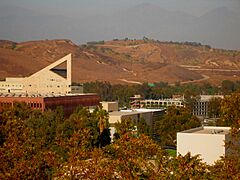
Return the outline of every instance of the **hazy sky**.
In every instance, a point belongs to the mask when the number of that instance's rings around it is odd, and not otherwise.
[[[70,39],[78,43],[82,43],[90,41],[103,40],[128,37],[131,38],[141,38],[144,36],[155,39],[172,41],[194,41],[220,48],[239,49],[240,45],[240,39],[239,35],[240,25],[240,0],[0,0],[0,39],[6,39],[16,41],[23,41],[37,39],[50,39],[63,38]],[[152,5],[146,6],[135,7],[143,3],[148,3]],[[178,12],[184,12],[191,15],[188,15]],[[137,11],[140,9],[144,11]]]
[[[58,14],[71,17],[76,16],[87,16],[91,15],[109,13],[113,12],[143,3],[150,3],[158,5],[166,9],[176,11],[181,11],[186,12],[190,14],[198,16],[202,15],[208,11],[220,7],[227,7],[232,10],[236,12],[240,11],[240,0],[1,0],[0,5],[2,4],[19,6],[23,7],[37,11],[42,12],[49,14]]]

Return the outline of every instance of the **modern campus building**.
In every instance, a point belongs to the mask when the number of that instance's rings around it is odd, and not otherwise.
[[[83,94],[83,88],[81,85],[75,86],[72,85],[72,79],[71,72],[72,64],[71,53],[39,71],[28,77],[22,78],[6,78],[6,81],[0,81],[0,107],[12,105],[16,102],[24,102],[34,109],[38,109],[42,111],[49,109],[54,109],[58,106],[62,106],[65,113],[65,115],[70,115],[74,110],[78,106],[85,106],[92,107],[100,105],[100,97],[95,94]]]
[[[141,101],[144,99],[140,96],[142,95],[135,95],[132,97],[130,97],[130,103],[131,109],[135,109],[143,107],[141,105]]]
[[[59,106],[61,106],[66,116],[68,116],[74,111],[77,106],[81,106],[93,108],[99,105],[100,99],[99,95],[93,94],[65,94],[67,95],[59,94],[33,94],[29,95],[23,94],[16,95],[10,94],[1,94],[0,92],[0,107],[9,106],[13,106],[14,103],[19,102],[26,103],[30,107],[33,109],[37,109],[43,112],[44,111],[50,109],[55,109]]]
[[[120,110],[119,112],[118,107],[118,102],[101,102],[103,109],[109,112],[109,120],[111,132],[111,136],[113,139],[113,135],[115,132],[115,123],[120,122],[123,120],[129,119],[134,123],[132,124],[137,125],[139,121],[143,118],[146,122],[150,129],[151,133],[152,136],[155,137],[155,123],[157,119],[165,113],[165,110],[163,109],[148,109],[140,108],[136,109]]]
[[[173,98],[159,99],[143,99],[140,95],[136,95],[130,98],[130,104],[132,109],[147,108],[149,109],[154,108],[166,108],[170,106],[183,107],[185,107],[186,100],[185,102],[184,96],[174,96]],[[222,95],[199,95],[196,99],[196,100],[192,106],[192,114],[196,116],[201,119],[208,119],[209,117],[209,105],[211,100],[215,98],[223,99],[225,97]]]
[[[103,101],[102,103],[101,101],[102,108],[108,112],[118,111],[118,102],[117,101],[111,102]]]
[[[194,103],[193,112],[192,111],[193,115],[194,115],[201,118],[207,118],[210,116],[208,115],[209,109],[209,103],[211,99],[215,98],[219,98],[223,99],[225,97],[222,95],[200,95],[200,99],[198,100]]]
[[[193,155],[198,155],[198,153],[203,160],[203,161],[211,165],[212,163],[213,165],[216,160],[220,159],[220,156],[223,156],[230,152],[225,146],[225,141],[229,140],[230,127],[218,127],[208,126],[204,127],[195,128],[177,133],[177,153],[183,155],[184,155],[189,152]]]
[[[167,99],[156,99],[158,100],[152,99],[146,99],[141,101],[141,105],[144,107],[150,108],[163,107],[175,106],[178,107],[184,107],[184,99],[182,98],[169,98]]]
[[[68,54],[68,55],[53,63],[28,77],[20,78],[15,78],[7,77],[5,81],[0,81],[0,93],[26,93],[30,94],[33,93],[38,94],[36,93],[47,94],[62,94],[79,93],[83,93],[83,89],[82,86],[73,86],[72,83],[72,63],[71,54]]]
[[[170,106],[183,107],[184,107],[184,98],[183,96],[179,97],[170,98],[162,99],[144,99],[140,96],[142,95],[135,95],[132,97],[130,97],[130,104],[132,109],[143,108],[165,108]]]

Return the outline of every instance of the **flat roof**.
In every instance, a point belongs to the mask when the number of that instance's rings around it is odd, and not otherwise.
[[[141,112],[133,111],[112,111],[114,112],[109,112],[109,115],[112,116],[119,116],[128,115],[132,115],[141,114]]]
[[[117,101],[101,101],[100,103],[113,104],[115,104],[119,102]]]
[[[208,101],[212,99],[213,98],[222,98],[223,100],[224,96],[222,95],[200,95],[200,100],[203,101]]]
[[[77,96],[92,95],[97,95],[94,93],[85,93],[69,94],[48,94],[32,93],[0,93],[0,97],[32,97],[30,98],[38,97],[42,98],[51,97],[57,97],[72,96]]]
[[[109,112],[109,115],[114,116],[130,115],[140,114],[143,113],[156,112],[160,111],[164,111],[164,109],[127,109],[129,110],[125,110],[117,111]]]
[[[181,98],[169,98],[165,99],[146,99],[142,101],[160,101],[158,102],[163,101],[171,101],[169,102],[173,101],[176,102],[183,101],[183,99]]]
[[[134,111],[143,112],[154,112],[162,111],[166,110],[163,108],[155,109],[151,109],[142,108],[138,109],[133,109]]]
[[[229,134],[231,128],[229,127],[221,127],[207,126],[204,126],[200,127],[187,130],[180,132],[181,133],[185,133],[200,134],[222,134],[224,135]]]

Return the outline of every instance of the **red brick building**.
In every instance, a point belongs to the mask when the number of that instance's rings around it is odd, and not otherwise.
[[[66,116],[70,115],[75,109],[77,106],[81,106],[88,107],[98,106],[100,102],[100,98],[98,95],[94,94],[85,94],[59,95],[52,95],[54,94],[48,95],[37,95],[31,94],[33,95],[21,94],[16,95],[14,94],[0,94],[0,107],[7,106],[11,106],[16,102],[23,102],[27,104],[33,109],[38,109],[42,111],[42,112],[48,109],[54,109],[60,105],[63,109]]]

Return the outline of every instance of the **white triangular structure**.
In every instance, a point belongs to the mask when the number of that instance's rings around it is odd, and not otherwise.
[[[71,92],[71,83],[72,85],[71,78],[71,54],[68,54],[68,55],[62,58],[46,67],[30,76],[24,79],[24,90],[28,93],[47,93],[47,94],[51,93],[66,94]],[[67,74],[67,78],[65,78],[59,75],[52,71],[55,67],[67,61],[67,69],[66,67]]]
[[[72,86],[72,76],[71,78],[72,70],[72,63],[71,54],[69,54],[44,68],[28,77],[22,78],[6,78],[6,80],[4,83],[4,87],[8,87],[7,88],[3,88],[1,92],[3,91],[15,93],[19,92],[30,93],[51,94],[66,94],[73,93],[73,91],[80,93],[83,91],[81,86]],[[57,66],[62,65],[60,64],[66,63],[66,69],[58,69]],[[4,82],[0,82],[0,86],[1,88],[1,84]]]

